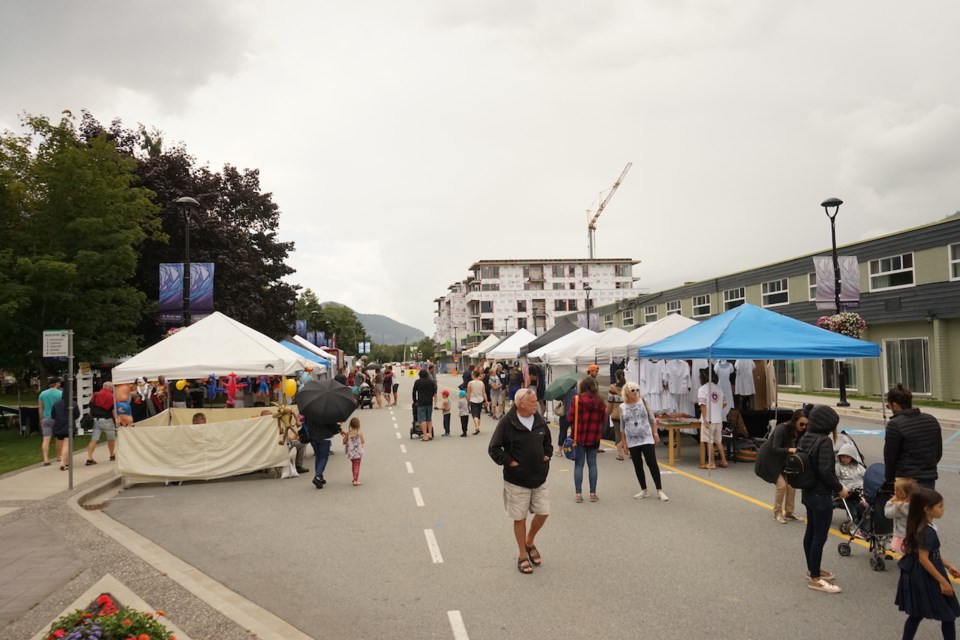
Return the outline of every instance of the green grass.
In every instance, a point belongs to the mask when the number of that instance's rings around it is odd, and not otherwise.
[[[0,474],[30,466],[42,462],[41,442],[43,438],[38,434],[24,437],[20,436],[15,428],[0,428]],[[77,436],[74,440],[74,452],[86,447],[90,439],[89,435]],[[53,461],[55,454],[55,439],[51,439],[50,450],[50,457]]]
[[[32,391],[28,393],[21,393],[20,400],[20,406],[37,406],[38,393]],[[17,407],[17,395],[15,394],[0,394],[0,404],[12,407]]]

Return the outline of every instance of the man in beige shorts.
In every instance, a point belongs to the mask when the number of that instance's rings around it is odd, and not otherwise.
[[[530,574],[543,562],[535,543],[535,538],[547,519],[549,512],[549,495],[545,484],[553,451],[552,439],[549,428],[538,410],[537,394],[533,389],[521,388],[515,395],[513,407],[498,422],[488,448],[488,453],[495,462],[503,467],[504,487],[503,494],[506,513],[513,521],[514,534],[518,547],[517,569],[524,574]],[[528,514],[534,514],[527,528]]]

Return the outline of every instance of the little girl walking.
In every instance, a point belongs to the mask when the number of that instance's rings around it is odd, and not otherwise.
[[[343,435],[343,443],[345,446],[346,457],[352,462],[353,486],[358,486],[362,484],[359,480],[360,463],[364,453],[365,438],[361,431],[361,427],[359,419],[355,417],[349,421],[349,430]]]
[[[884,515],[893,521],[893,536],[891,544],[891,549],[899,553],[904,553],[903,544],[911,496],[917,491],[918,486],[913,479],[898,476],[895,480],[894,489],[894,496],[884,505]]]
[[[933,489],[921,488],[911,497],[903,548],[906,553],[897,564],[901,570],[895,603],[908,615],[902,635],[903,640],[912,640],[916,634],[920,623],[924,618],[940,620],[944,640],[956,639],[955,621],[960,612],[960,607],[949,577],[960,578],[960,571],[940,556],[940,541],[933,520],[943,517],[944,509],[943,497]]]

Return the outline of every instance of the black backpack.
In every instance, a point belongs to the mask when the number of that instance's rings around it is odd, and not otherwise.
[[[816,485],[818,479],[812,458],[816,459],[815,453],[823,443],[819,441],[811,452],[806,452],[799,449],[794,453],[788,454],[784,465],[783,474],[788,484],[792,487],[798,489],[809,489]]]

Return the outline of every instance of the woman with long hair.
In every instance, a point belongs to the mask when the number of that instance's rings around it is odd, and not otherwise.
[[[788,455],[796,452],[799,439],[807,429],[808,419],[801,408],[793,412],[789,421],[776,425],[771,435],[772,441],[772,450],[781,470]],[[784,524],[790,521],[804,522],[803,517],[796,515],[794,511],[796,489],[787,483],[785,478],[781,472],[776,482],[773,509],[773,518],[777,523]]]
[[[574,481],[575,489],[575,502],[583,502],[582,491],[583,471],[584,463],[588,466],[589,496],[591,503],[599,500],[596,492],[598,475],[597,468],[597,456],[604,424],[607,419],[606,404],[600,396],[596,380],[588,375],[579,382],[579,393],[568,408],[567,421],[572,426],[575,455]]]

